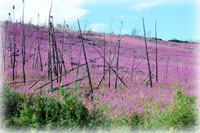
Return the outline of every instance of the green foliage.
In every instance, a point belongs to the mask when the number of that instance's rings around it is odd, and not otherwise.
[[[134,113],[131,120],[131,125],[134,129],[138,129],[136,128],[141,127],[139,126],[144,124],[144,116],[140,114],[136,113]]]
[[[4,126],[12,126],[14,123],[13,116],[19,115],[19,110],[22,109],[22,105],[24,101],[24,100],[23,96],[16,92],[11,91],[9,90],[9,86],[4,84],[3,87],[4,88],[3,91],[3,95],[4,99],[3,104],[4,102],[3,106],[4,120]]]
[[[131,126],[132,124],[133,129],[159,129],[166,130],[171,129],[175,130],[190,129],[196,125],[197,121],[197,111],[195,106],[196,98],[195,96],[189,96],[186,92],[182,91],[181,91],[179,87],[177,87],[172,101],[171,104],[164,109],[162,110],[160,110],[160,106],[157,104],[154,106],[158,106],[151,110],[147,110],[143,113],[146,114],[145,117],[141,114],[134,113],[132,117]]]
[[[172,129],[178,130],[187,129],[191,129],[196,125],[197,119],[197,111],[195,106],[196,98],[195,96],[190,96],[185,92],[181,91],[178,87],[176,91],[175,89],[175,94],[171,103],[171,104],[164,109],[160,111],[159,110],[159,105],[157,109],[150,112],[145,112],[150,116],[145,118],[144,125],[140,126],[143,128],[148,129],[160,129],[160,128],[165,130]]]
[[[95,120],[97,118],[95,117],[90,115],[87,109],[83,106],[82,102],[78,97],[77,95],[74,95],[60,87],[60,91],[63,97],[63,101],[58,101],[52,96],[47,95],[43,94],[37,95],[27,95],[25,96],[19,93],[5,89],[4,93],[5,99],[6,99],[4,103],[6,108],[5,113],[6,114],[4,123],[5,127],[11,127],[30,128],[36,128],[36,129],[40,128],[44,129],[55,128],[71,130],[72,129],[85,128],[89,126],[94,123],[98,126],[98,122],[101,123],[99,119],[99,121]]]
[[[189,128],[195,126],[195,125],[197,121],[197,111],[195,105],[196,97],[194,96],[190,96],[184,92],[180,91],[180,89],[178,89],[175,93],[177,94],[174,96],[174,100],[171,104],[171,105],[166,108],[165,110],[161,112],[160,117],[160,121],[163,127],[164,126],[167,130],[167,128],[172,127],[178,129]]]
[[[182,41],[178,39],[172,39],[168,41],[174,42],[185,43],[191,43],[188,41]]]

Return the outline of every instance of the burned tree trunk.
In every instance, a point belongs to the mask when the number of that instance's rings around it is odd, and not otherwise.
[[[106,46],[105,34],[104,35],[104,58],[106,58],[105,55],[105,44]],[[104,61],[103,73],[105,76],[105,59]],[[105,82],[105,78],[104,76],[104,80]]]
[[[120,45],[121,41],[121,32],[123,23],[121,20],[121,25],[119,37],[118,42],[118,47],[117,56],[116,69],[116,75],[115,86],[115,90],[117,87],[117,80],[118,78],[117,77],[118,73],[119,61]]]
[[[14,46],[13,51],[13,59],[12,63],[13,75],[12,74],[13,81],[14,83],[15,76],[15,72],[16,58],[16,40],[15,27],[16,23],[15,25],[15,17],[14,13],[15,7],[13,4],[13,24],[14,22],[13,27],[13,42]]]
[[[110,45],[109,58],[109,64],[111,61],[111,55],[112,41],[112,26],[113,18],[111,21],[111,27],[110,31],[111,29],[110,34]],[[111,71],[109,66],[108,70],[109,68],[109,79],[108,83],[109,89],[111,85],[110,86],[111,82],[110,84],[111,76]]]
[[[54,0],[52,0],[51,5],[49,12],[49,16],[48,27],[48,44],[49,42],[48,47],[48,72],[49,70],[48,75],[48,79],[50,79],[51,85],[51,91],[53,88],[52,73],[52,69],[51,56],[51,44],[52,46],[51,41],[51,32],[52,24],[51,19],[52,15],[51,17],[51,12],[53,1]]]
[[[25,37],[24,24],[24,0],[23,1],[23,7],[22,20],[22,52],[21,50],[22,54],[22,60],[23,66],[22,64],[23,74],[23,80],[25,84],[26,80],[25,69]]]
[[[93,93],[92,83],[90,75],[89,66],[88,65],[86,53],[83,40],[80,26],[79,21],[78,19],[78,23],[80,35],[82,42],[82,44],[84,55],[86,66],[88,76],[90,88],[90,90],[91,88],[90,93]]]
[[[135,62],[136,52],[134,46],[133,49],[133,53],[134,51],[133,58],[133,59],[131,71],[131,84],[133,79],[133,74]]]
[[[158,57],[157,54],[158,56],[157,47],[157,24],[155,20],[155,35],[156,49],[156,81],[158,84]]]
[[[150,63],[148,53],[147,42],[146,37],[145,28],[144,17],[143,19],[143,26],[144,32],[145,46],[146,50],[147,62],[148,67],[149,75],[150,86],[152,87],[152,79],[151,74]]]
[[[103,58],[108,66],[108,67],[112,68],[111,69],[118,78],[124,85],[124,86],[128,88],[127,86],[122,79],[122,77],[121,79],[113,68],[109,63],[107,60],[106,62],[106,60],[103,56],[97,49],[97,47],[96,49],[94,45],[92,45],[93,47],[98,53],[101,57],[102,58]]]

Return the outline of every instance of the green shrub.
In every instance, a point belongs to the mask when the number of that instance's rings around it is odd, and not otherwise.
[[[143,113],[148,115],[144,117],[140,114],[135,113],[132,117],[132,119],[131,124],[134,130],[137,129],[149,129],[158,130],[158,129],[162,130],[166,130],[173,129],[173,130],[190,129],[196,125],[197,121],[197,111],[195,106],[196,98],[195,96],[190,96],[185,92],[181,91],[180,88],[176,88],[175,93],[175,94],[171,103],[167,107],[160,111],[160,106],[157,104],[158,107],[153,110],[149,111],[146,111]]]
[[[61,96],[62,96],[62,101],[57,101],[53,96],[42,94],[33,94],[29,95],[21,94],[17,92],[11,91],[8,86],[4,86],[4,99],[5,97],[4,104],[5,108],[4,113],[6,114],[4,119],[4,123],[5,127],[21,128],[30,129],[65,129],[69,130],[76,129],[92,128],[93,129],[99,127],[106,127],[105,123],[105,117],[102,110],[96,108],[89,114],[88,110],[84,106],[78,94],[72,93],[69,91],[65,90],[61,87],[59,87]],[[75,89],[77,91],[77,85]]]
[[[132,117],[131,124],[131,126],[135,129],[139,128],[141,125],[144,125],[144,116],[140,115],[142,114],[134,113]]]
[[[189,128],[195,126],[195,125],[197,121],[197,111],[195,105],[196,97],[194,96],[190,96],[185,92],[180,91],[180,89],[178,89],[175,93],[177,94],[174,96],[174,100],[165,110],[161,112],[160,117],[160,119],[161,125],[165,127],[166,128],[172,127],[176,129],[182,129]]]
[[[43,94],[35,95],[34,94],[30,95],[26,95],[26,96],[16,92],[11,91],[8,89],[4,89],[4,93],[5,101],[4,103],[5,107],[5,114],[6,114],[4,123],[5,127],[11,127],[30,128],[42,128],[42,129],[46,128],[50,128],[69,129],[69,130],[77,128],[82,128],[87,127],[90,123],[92,117],[90,115],[87,109],[83,106],[82,101],[76,96],[78,95],[73,95],[68,91],[64,91],[62,87],[61,92],[61,93],[63,97],[63,101],[58,101],[52,96],[47,95]]]
[[[19,110],[22,109],[22,105],[24,101],[24,99],[22,95],[16,92],[12,91],[10,91],[9,86],[5,84],[3,86],[3,111],[2,111],[4,115],[4,116],[3,120],[4,124],[5,127],[9,126],[9,127],[13,126],[15,122],[14,123],[13,116],[15,116],[19,115]]]

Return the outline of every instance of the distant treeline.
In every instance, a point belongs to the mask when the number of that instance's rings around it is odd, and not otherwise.
[[[169,40],[167,41],[173,42],[186,43],[194,43],[198,44],[198,42],[192,41],[184,41],[177,39],[171,39],[173,40]]]

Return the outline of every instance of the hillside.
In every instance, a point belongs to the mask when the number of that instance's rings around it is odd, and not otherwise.
[[[53,95],[57,100],[61,100],[60,94],[58,86],[63,86],[64,89],[71,89],[75,86],[79,87],[78,93],[81,93],[83,105],[91,112],[95,107],[103,108],[104,115],[112,119],[116,113],[121,115],[126,114],[129,121],[134,113],[143,114],[147,110],[152,111],[158,104],[160,111],[164,109],[170,104],[175,93],[175,87],[185,91],[190,95],[196,95],[197,63],[196,59],[198,55],[198,44],[181,43],[158,40],[158,84],[156,81],[156,60],[155,39],[148,39],[147,43],[149,55],[150,66],[152,75],[153,87],[150,87],[149,82],[148,69],[146,57],[145,45],[143,37],[126,35],[121,35],[120,39],[119,58],[119,66],[117,83],[117,87],[115,90],[116,73],[115,75],[116,69],[117,55],[119,35],[113,34],[107,34],[94,32],[82,31],[82,39],[78,29],[77,31],[69,29],[54,29],[51,40],[56,45],[59,55],[51,56],[52,62],[56,64],[57,63],[52,61],[59,56],[60,66],[53,68],[53,91],[50,91],[51,89],[50,79],[48,79],[48,56],[49,44],[48,27],[40,27],[33,25],[25,25],[24,29],[25,37],[25,65],[26,83],[23,83],[22,54],[22,33],[23,33],[21,24],[15,23],[2,23],[3,43],[2,42],[4,58],[3,63],[5,62],[3,72],[4,78],[4,82],[11,85],[12,90],[17,92],[31,94],[41,93]],[[85,48],[93,90],[92,96],[96,97],[94,101],[88,99],[87,96],[90,92],[90,88],[83,50],[82,47],[82,41],[84,42]],[[14,42],[16,45],[15,53],[16,61],[16,65],[14,70],[15,75],[13,81],[13,65],[11,65],[14,57]],[[109,66],[106,62],[109,62],[110,60],[114,60],[110,66],[112,67],[109,88]],[[105,65],[102,57],[104,54],[104,46],[105,44]],[[105,79],[100,82],[104,74],[104,69],[106,73]],[[61,76],[57,80],[56,79],[57,76]],[[155,101],[159,101],[157,105],[155,103]],[[108,108],[107,112],[104,108]],[[56,76],[56,69],[58,73]],[[65,70],[67,74],[65,75]]]

